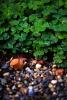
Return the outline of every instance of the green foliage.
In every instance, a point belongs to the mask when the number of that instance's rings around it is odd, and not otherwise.
[[[66,62],[67,55],[66,57],[67,47],[67,17],[66,19],[67,11],[67,0],[5,0],[1,0],[0,3],[0,51],[3,51],[10,50],[14,53],[21,52],[25,52],[33,54],[35,57],[40,58],[49,59],[53,59],[53,63],[54,62],[61,65],[66,67],[67,63]],[[51,57],[51,53],[53,54]]]

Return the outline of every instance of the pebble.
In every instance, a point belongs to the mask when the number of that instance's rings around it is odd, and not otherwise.
[[[52,88],[53,86],[50,82],[49,84],[49,88]]]
[[[6,63],[2,65],[2,69],[7,69],[9,65]]]
[[[11,73],[7,72],[2,75],[5,77],[6,77],[10,75],[10,74]]]
[[[40,69],[42,65],[40,64],[36,64],[36,70]]]
[[[33,96],[34,94],[34,90],[33,86],[28,86],[28,92],[29,96]]]
[[[33,71],[28,67],[27,66],[25,70],[31,74],[33,74]]]
[[[1,79],[1,83],[2,85],[6,85],[7,81],[6,79]]]
[[[54,63],[52,67],[52,68],[56,68],[57,67]]]
[[[18,86],[16,87],[21,88],[22,86],[22,84],[18,84]]]
[[[12,87],[12,90],[15,90],[16,88],[16,86],[14,84]]]
[[[51,82],[52,84],[56,84],[57,82],[57,80],[52,80]]]

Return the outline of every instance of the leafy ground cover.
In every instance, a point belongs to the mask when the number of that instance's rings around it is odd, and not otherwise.
[[[16,53],[23,52],[32,54],[37,58],[42,58],[48,61],[48,60],[54,62],[59,65],[63,67],[66,67],[67,65],[67,60],[66,62],[67,54],[66,56],[67,48],[67,17],[66,19],[67,11],[67,0],[5,0],[0,0],[0,51],[8,54],[9,50],[12,53]]]

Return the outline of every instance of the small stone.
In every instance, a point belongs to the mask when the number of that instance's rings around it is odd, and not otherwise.
[[[57,80],[52,80],[51,82],[52,84],[56,84],[57,82]]]
[[[11,73],[7,72],[3,74],[4,78],[6,75],[6,77],[10,75],[10,74]]]
[[[60,75],[56,76],[58,82],[62,82],[63,81]]]
[[[25,79],[28,79],[29,78],[29,74],[27,74],[29,73],[25,74]]]
[[[60,68],[56,70],[56,75],[58,75],[62,76],[64,72],[64,69]]]
[[[22,86],[22,84],[18,84],[18,88],[21,88]]]
[[[21,73],[19,72],[21,71],[16,71],[17,74]]]
[[[1,84],[4,85],[7,83],[6,79],[1,79]]]
[[[18,93],[17,95],[16,93],[15,97],[19,97]]]
[[[53,92],[55,92],[55,88],[53,87],[49,89]]]
[[[20,90],[21,93],[23,94],[27,94],[27,88],[25,87],[21,87]]]
[[[21,81],[21,79],[22,78],[18,77],[18,81]]]
[[[45,66],[43,66],[42,70],[47,70],[47,67]]]
[[[2,65],[2,69],[7,69],[8,68],[8,64],[6,63]]]
[[[33,75],[35,79],[38,77],[36,72],[35,74],[34,72],[34,75]]]
[[[55,92],[53,92],[53,95],[57,95],[57,93]]]
[[[37,86],[34,86],[34,93],[36,94],[38,91],[39,90]]]
[[[56,73],[56,68],[52,68],[52,75],[55,75]]]
[[[14,84],[12,87],[12,90],[15,90],[16,88],[16,86]]]
[[[24,84],[27,85],[28,85],[28,83],[25,79],[24,81]]]
[[[31,74],[33,74],[33,71],[28,67],[27,66],[25,70]]]
[[[52,65],[52,68],[56,68],[57,67],[54,63],[54,65]]]
[[[34,90],[33,86],[29,86],[28,88],[28,92],[29,96],[33,96],[34,94]]]
[[[48,86],[50,88],[52,88],[53,86],[50,82]]]
[[[36,64],[37,62],[37,60],[36,59],[32,59],[31,64],[32,66]]]
[[[42,65],[40,64],[36,64],[36,69],[40,69]]]
[[[10,88],[8,87],[5,89],[9,92],[10,92]]]
[[[12,95],[12,91],[9,91],[9,94]]]
[[[44,74],[41,74],[42,79],[44,76]]]

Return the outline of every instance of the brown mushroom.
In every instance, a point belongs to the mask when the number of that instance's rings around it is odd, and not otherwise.
[[[16,69],[22,69],[26,63],[26,58],[22,58],[18,57],[19,58],[12,59],[10,62],[10,67]]]

